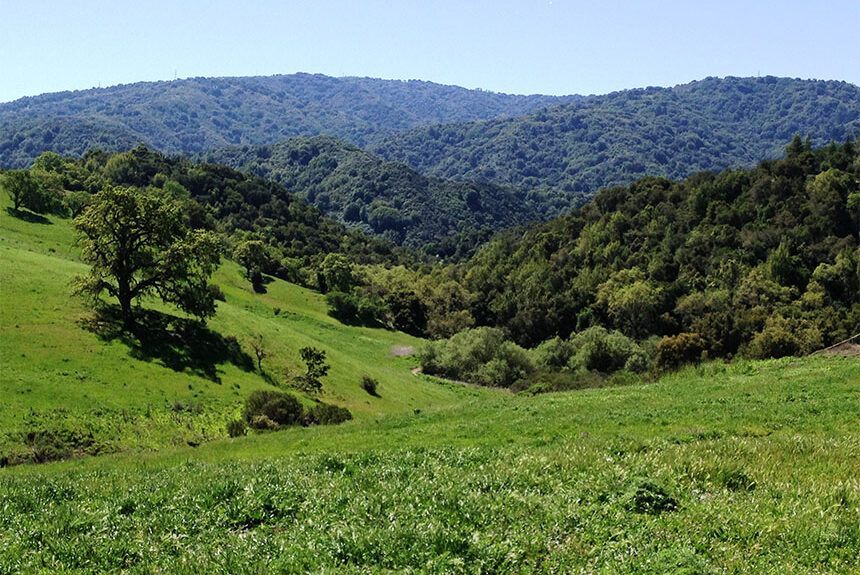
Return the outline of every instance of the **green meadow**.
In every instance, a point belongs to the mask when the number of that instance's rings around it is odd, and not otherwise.
[[[0,214],[0,377],[0,452],[11,465],[0,470],[0,573],[694,573],[860,573],[860,360],[822,356],[761,361],[713,362],[671,373],[652,383],[531,396],[457,385],[410,372],[415,358],[392,356],[391,347],[420,345],[420,340],[392,331],[344,326],[327,316],[321,295],[280,281],[269,282],[267,294],[254,294],[237,266],[225,261],[215,278],[226,297],[205,329],[189,327],[175,310],[147,301],[153,320],[172,322],[174,337],[162,346],[130,340],[93,321],[91,312],[71,292],[71,278],[82,272],[68,220],[28,223]],[[297,349],[308,344],[325,350],[331,367],[319,399],[351,409],[354,421],[228,439],[225,428],[252,390],[282,388],[302,369]],[[65,438],[73,447],[70,460],[33,464],[39,431]],[[260,335],[268,352],[258,372],[249,342]],[[370,396],[359,385],[363,374],[379,380],[379,397]]]
[[[129,450],[145,451],[226,437],[225,422],[238,418],[244,398],[256,389],[289,388],[292,378],[304,370],[298,350],[306,345],[322,349],[331,367],[318,398],[301,397],[309,406],[317,399],[349,408],[356,420],[457,403],[463,392],[413,376],[414,358],[392,356],[391,347],[419,345],[419,339],[387,330],[344,326],[327,315],[324,298],[318,293],[278,280],[268,284],[266,294],[255,294],[238,266],[227,260],[213,277],[226,296],[214,318],[202,329],[179,312],[153,300],[144,304],[152,312],[142,323],[176,323],[149,343],[130,339],[109,326],[99,325],[82,299],[73,295],[73,278],[88,269],[77,257],[74,232],[68,220],[52,218],[46,223],[28,223],[4,213],[0,217],[0,349],[3,401],[0,405],[0,455],[14,462],[29,458],[32,450],[26,437],[29,432],[46,431],[69,438],[77,451],[90,454]],[[261,336],[266,355],[259,372],[250,342]],[[364,374],[379,381],[377,396],[371,396],[359,386]]]

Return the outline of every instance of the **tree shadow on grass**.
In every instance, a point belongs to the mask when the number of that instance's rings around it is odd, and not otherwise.
[[[6,212],[11,216],[29,223],[35,223],[47,225],[53,225],[53,223],[47,218],[41,215],[29,211],[17,210],[11,207],[7,207]]]
[[[167,367],[179,372],[189,372],[217,383],[221,382],[217,369],[217,365],[231,363],[245,371],[254,371],[253,359],[242,350],[236,338],[231,336],[225,337],[195,320],[175,316],[152,310],[135,310],[136,325],[131,331],[124,330],[119,306],[107,306],[97,311],[94,317],[84,321],[84,327],[104,341],[120,341],[129,347],[131,356],[142,361],[159,361]]]

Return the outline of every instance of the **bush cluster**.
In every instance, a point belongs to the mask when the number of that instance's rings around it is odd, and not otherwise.
[[[427,343],[419,353],[419,359],[425,373],[458,380],[462,380],[486,386],[509,387],[533,371],[535,366],[527,350],[506,339],[503,331],[497,328],[481,327],[460,332],[449,339]]]
[[[703,338],[698,333],[681,333],[675,336],[668,336],[663,338],[657,345],[657,352],[656,363],[658,367],[665,368],[675,368],[688,363],[695,363],[701,360],[707,346]]]
[[[299,425],[324,425],[340,423],[352,419],[352,415],[347,408],[327,404],[320,402],[307,411],[295,396],[283,392],[266,390],[256,390],[246,400],[242,413],[242,420],[229,422],[227,428],[228,434],[232,437],[244,435],[246,423],[249,427],[258,430],[276,430],[286,426]]]
[[[620,332],[608,330],[600,326],[592,326],[579,333],[571,335],[567,340],[557,337],[546,341],[537,346],[533,352],[536,363],[545,371],[587,371],[611,374],[622,369],[637,373],[645,372],[651,362],[647,352],[633,340]]]

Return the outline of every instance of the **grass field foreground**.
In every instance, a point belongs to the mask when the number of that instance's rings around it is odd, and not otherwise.
[[[860,566],[860,362],[848,357],[707,364],[671,375],[653,384],[526,397],[500,394],[474,398],[463,406],[353,422],[337,427],[292,430],[137,457],[117,455],[0,471],[1,572],[339,573],[392,572],[455,573],[857,573]]]

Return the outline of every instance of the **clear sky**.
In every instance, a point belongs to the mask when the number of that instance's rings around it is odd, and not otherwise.
[[[843,80],[860,85],[860,0],[778,1],[742,0],[494,0],[283,0],[168,0],[125,1],[121,0],[0,0],[0,102],[48,92],[180,77],[265,75],[308,72],[332,75],[426,80],[509,93],[596,94],[634,87],[674,85],[709,76],[747,76],[764,75]]]

